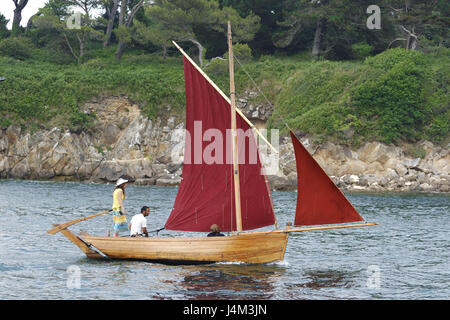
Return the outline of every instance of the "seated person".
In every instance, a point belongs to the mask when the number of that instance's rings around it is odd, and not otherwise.
[[[211,231],[212,232],[207,235],[209,237],[220,236],[224,236],[224,234],[220,233],[220,227],[216,224],[212,224],[210,228]]]
[[[142,236],[148,237],[147,227],[146,229],[147,223],[146,218],[149,214],[150,210],[150,208],[146,206],[145,206],[141,208],[141,213],[134,216],[133,217],[130,222],[130,235],[131,237]]]

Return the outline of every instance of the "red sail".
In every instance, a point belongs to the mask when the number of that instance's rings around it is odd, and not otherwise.
[[[332,224],[349,222],[362,221],[363,219],[339,189],[328,176],[292,132],[290,132],[295,154],[298,179],[297,184],[298,192],[296,214],[294,224],[295,226],[308,225]]]
[[[211,224],[217,224],[225,232],[236,230],[236,224],[233,183],[230,129],[231,124],[230,105],[224,98],[185,57],[184,64],[186,95],[186,135],[184,161],[182,179],[172,212],[165,225],[165,229],[204,232],[209,232]],[[256,140],[248,124],[237,113],[237,130],[242,129],[248,136],[238,141],[239,165],[240,177],[242,230],[249,230],[274,224],[275,220],[271,197],[266,178],[261,172],[262,166],[256,146]]]

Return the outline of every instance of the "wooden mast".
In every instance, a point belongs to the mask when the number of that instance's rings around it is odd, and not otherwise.
[[[236,121],[236,100],[235,95],[234,72],[234,61],[232,48],[231,25],[230,21],[228,21],[228,33],[229,69],[230,81],[231,121],[232,144],[233,166],[234,188],[235,203],[236,219],[236,224],[237,232],[241,232],[242,230],[241,206],[239,172],[238,155]]]

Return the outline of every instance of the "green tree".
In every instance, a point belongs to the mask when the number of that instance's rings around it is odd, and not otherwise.
[[[39,29],[53,32],[63,38],[64,42],[74,59],[80,64],[82,64],[87,53],[87,43],[89,39],[99,39],[103,36],[94,29],[95,22],[91,17],[92,10],[96,8],[99,3],[95,0],[50,0],[48,5],[41,9],[39,13],[33,20],[33,24]],[[71,5],[81,9],[84,14],[69,13],[68,9]]]
[[[439,48],[450,45],[448,35],[448,31],[450,28],[450,2],[444,0],[440,0],[429,17],[428,21],[433,23],[429,27],[425,32],[429,34],[431,39],[438,43]]]
[[[236,42],[244,42],[252,40],[256,32],[259,28],[259,18],[251,12],[247,17],[242,18],[236,10],[230,7],[225,7],[221,9],[218,2],[214,0],[155,0],[155,4],[150,7],[147,12],[149,19],[155,21],[157,27],[168,31],[161,35],[167,37],[163,42],[168,43],[167,40],[188,41],[194,44],[198,50],[198,58],[200,65],[203,65],[204,46],[198,38],[199,29],[208,32],[208,31],[222,33],[225,39],[227,21],[231,21],[233,30],[233,40]]]
[[[178,35],[175,31],[167,29],[160,23],[158,21],[154,22],[151,22],[147,24],[138,20],[134,21],[135,31],[134,39],[139,43],[145,45],[152,44],[162,49],[162,55],[164,60],[167,56],[167,52],[168,48],[172,46],[171,39],[177,39]]]
[[[118,60],[120,60],[122,56],[126,46],[131,40],[131,27],[133,20],[139,9],[141,9],[144,3],[144,0],[121,0],[121,4],[119,16],[119,26],[116,30],[116,34],[119,39],[119,44],[114,57]]]
[[[380,29],[368,29],[367,24],[368,15],[367,10],[372,1],[362,0],[311,0],[284,0],[282,19],[278,20],[279,29],[274,35],[273,39],[276,46],[285,49],[296,46],[306,47],[306,42],[311,50],[311,55],[316,58],[320,56],[339,60],[351,58],[359,54],[353,54],[353,44],[366,47],[371,46],[373,53],[384,51],[388,46],[389,41],[394,35],[394,28],[390,20],[384,18],[390,14],[390,8],[385,8],[380,1],[382,25]]]
[[[103,47],[105,47],[109,46],[116,16],[118,11],[119,5],[120,0],[102,0],[101,2],[105,9],[108,20],[107,27],[105,33],[105,39],[103,43]]]
[[[358,20],[355,16],[362,18],[362,6],[358,6],[358,3],[352,3],[350,7],[348,1],[342,0],[337,0],[333,1],[329,0],[304,0],[292,1],[285,1],[284,7],[285,19],[279,22],[280,26],[284,27],[284,31],[278,33],[276,40],[276,45],[280,47],[285,47],[291,44],[297,35],[302,32],[313,30],[311,55],[316,58],[327,53],[337,46],[349,46],[349,40],[355,35],[358,24],[354,22]]]
[[[9,30],[7,29],[7,25],[9,21],[1,14],[0,15],[0,40],[5,38],[9,36]]]
[[[219,0],[221,7],[230,6],[237,10],[242,17],[246,17],[252,12],[260,18],[260,28],[256,33],[252,41],[248,42],[251,48],[253,53],[257,55],[264,54],[273,54],[277,48],[273,42],[273,38],[280,28],[276,22],[283,20],[284,13],[282,9],[289,0]]]
[[[397,0],[395,1],[389,1],[389,5],[387,5],[391,10],[390,18],[397,27],[398,35],[394,41],[405,41],[405,48],[409,50],[417,50],[420,38],[429,28],[438,27],[440,35],[445,37],[449,26],[448,9],[448,5],[445,5],[441,0]],[[446,9],[447,12],[441,12]]]

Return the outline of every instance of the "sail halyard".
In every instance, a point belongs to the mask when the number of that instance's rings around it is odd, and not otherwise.
[[[229,131],[231,122],[230,101],[184,52],[180,49],[185,56],[184,61],[186,96],[186,130],[185,155],[182,178],[172,211],[166,223],[165,229],[172,230],[207,232],[211,224],[216,223],[226,232],[238,230],[236,220],[234,201],[232,196],[234,192],[232,156],[222,150],[225,160],[206,164],[200,155],[201,163],[191,161],[195,156],[195,144],[200,145],[201,152],[210,151],[213,144],[221,145],[225,141],[231,140]],[[239,183],[241,187],[242,218],[242,230],[251,230],[275,224],[275,218],[270,190],[264,172],[253,129],[246,118],[237,111],[236,120],[236,127],[238,132],[244,132],[244,138],[238,140],[237,148],[239,152]],[[204,138],[211,132],[221,133],[223,141],[218,141],[220,137],[216,136],[198,142],[198,137]],[[256,156],[254,162],[248,161],[251,157],[251,150],[256,150]],[[212,154],[217,156],[218,147]],[[241,157],[245,159],[244,163],[240,162]]]

